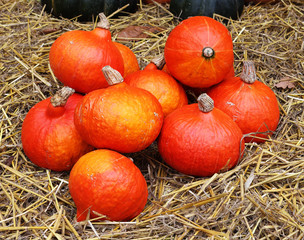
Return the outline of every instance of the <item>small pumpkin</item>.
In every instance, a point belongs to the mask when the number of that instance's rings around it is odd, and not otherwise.
[[[108,83],[102,73],[102,67],[109,65],[120,72],[123,76],[124,72],[124,64],[122,56],[120,52],[111,40],[111,34],[109,30],[109,22],[104,14],[100,14],[100,21],[95,29],[91,31],[74,30],[63,34],[52,44],[49,54],[49,58],[50,66],[55,76],[65,85],[75,89],[76,92],[85,93],[101,88],[107,87]]]
[[[222,81],[231,69],[234,61],[233,46],[231,36],[227,28],[221,23],[209,17],[203,16],[195,16],[184,20],[171,31],[167,39],[164,50],[165,61],[168,69],[171,75],[185,85],[196,88],[206,88],[214,85]]]
[[[221,171],[225,171],[235,166],[242,155],[244,147],[244,141],[242,141],[242,132],[235,122],[226,114],[213,106],[213,101],[206,93],[199,95],[198,103],[190,104],[176,110],[170,114],[165,118],[162,130],[158,140],[158,147],[160,155],[167,164],[178,171],[185,174],[196,176],[210,176]]]
[[[128,85],[144,89],[150,92],[157,98],[161,105],[163,110],[164,116],[166,116],[173,111],[189,103],[188,101],[186,93],[182,86],[172,77],[168,74],[163,71],[158,69],[158,66],[161,62],[163,58],[163,55],[154,59],[142,70],[140,70],[128,75],[124,80]]]
[[[235,20],[241,16],[243,10],[244,4],[244,0],[171,0],[170,7],[170,11],[176,16],[182,19],[185,19],[192,16],[206,16],[211,17],[215,14],[223,16],[227,18],[231,18]]]
[[[230,78],[213,87],[207,92],[215,102],[215,106],[223,111],[233,118],[233,119],[239,126],[242,130],[244,134],[250,134],[250,136],[245,138],[245,142],[252,142],[252,141],[260,143],[265,141],[268,136],[271,136],[272,132],[276,130],[279,121],[280,115],[279,107],[277,99],[273,91],[265,84],[257,80],[254,62],[250,61],[244,61],[243,70],[242,74],[238,77]],[[267,133],[253,134],[256,132],[265,132]]]
[[[142,212],[146,204],[148,195],[147,185],[144,177],[140,171],[132,161],[132,160],[112,150],[100,149],[86,154],[80,158],[78,162],[74,166],[70,173],[69,182],[69,190],[73,200],[77,208],[77,221],[83,221],[88,218],[93,219],[116,221],[126,221],[132,219]]]
[[[84,154],[94,149],[82,140],[76,129],[74,123],[74,111],[77,104],[81,101],[83,96],[79,94],[73,94],[74,90],[67,87],[64,87],[54,95],[54,96],[41,101],[31,108],[27,114],[22,125],[21,138],[24,152],[31,161],[38,166],[56,171],[69,171],[79,158]]]
[[[124,82],[120,73],[109,66],[104,66],[103,71],[110,85],[108,88],[95,90],[87,94],[76,108],[75,113],[75,124],[76,128],[85,141],[97,148],[105,148],[115,150],[122,153],[128,153],[140,151],[146,148],[156,139],[160,132],[164,117],[161,105],[155,97],[148,91],[136,87],[130,86]]]
[[[136,12],[137,8],[137,0],[40,0],[43,7],[45,4],[45,9],[48,13],[52,13],[54,16],[59,17],[61,16],[66,18],[70,18],[79,17],[79,21],[91,21],[102,11],[107,16],[113,13],[117,10],[128,5],[128,6],[121,11],[115,15],[122,15],[127,12],[132,13]]]
[[[118,42],[114,42],[115,46],[117,47],[121,54],[123,58],[124,66],[124,78],[129,74],[137,71],[140,70],[140,69],[136,55],[133,52],[130,48],[125,45]]]

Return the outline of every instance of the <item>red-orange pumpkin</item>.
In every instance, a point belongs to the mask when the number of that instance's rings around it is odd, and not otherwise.
[[[164,50],[165,60],[168,69],[171,75],[182,83],[188,86],[198,88],[206,88],[221,82],[232,68],[234,59],[233,50],[233,45],[230,33],[226,27],[221,23],[209,17],[203,16],[195,16],[184,20],[172,30],[167,39]]]
[[[81,101],[83,96],[78,94],[73,94],[74,92],[71,88],[64,87],[52,97],[41,101],[31,108],[27,114],[22,125],[21,138],[24,152],[31,161],[38,166],[56,171],[63,171],[70,170],[77,160],[84,154],[93,149],[93,148],[83,141],[83,140],[75,129],[74,120],[74,111],[77,104]]]
[[[147,201],[148,191],[145,179],[140,171],[130,159],[112,150],[101,149],[90,152],[81,157],[70,172],[69,185],[69,190],[77,208],[77,221],[82,221],[88,218],[101,220],[122,221],[130,220],[137,216],[144,208]]]
[[[150,92],[157,98],[161,105],[163,110],[164,116],[166,116],[173,111],[189,103],[188,101],[186,93],[182,86],[172,77],[168,74],[163,71],[158,69],[158,62],[154,62],[153,59],[145,68],[144,70],[140,70],[128,75],[124,80],[128,85],[144,89]],[[155,61],[159,61],[159,59],[154,59]]]
[[[164,116],[161,105],[155,97],[149,92],[143,89],[130,86],[122,81],[123,79],[119,72],[106,65],[103,69],[106,78],[111,86],[107,88],[93,91],[87,94],[76,108],[75,113],[75,124],[76,128],[85,141],[97,148],[106,148],[126,153],[141,151],[150,145],[158,137],[162,125]]]
[[[74,30],[63,34],[52,44],[49,55],[50,66],[54,74],[63,84],[72,88],[77,92],[86,93],[96,89],[103,88],[108,86],[107,82],[102,73],[102,67],[109,65],[120,72],[123,76],[124,72],[124,64],[122,56],[120,52],[111,40],[111,34],[109,30],[109,23],[105,15],[101,14],[100,17],[100,21],[95,29],[91,31]]]
[[[244,141],[242,141],[242,132],[235,122],[226,114],[222,111],[213,107],[213,100],[205,93],[198,97],[198,103],[187,105],[174,111],[165,118],[162,130],[158,140],[158,149],[164,161],[173,168],[185,174],[197,176],[210,176],[221,171],[227,170],[236,165],[244,149]]]
[[[246,142],[256,141],[254,142],[264,142],[266,138],[272,134],[272,131],[276,130],[279,120],[280,114],[278,102],[274,93],[267,85],[257,80],[255,67],[253,61],[244,61],[242,76],[227,79],[211,89],[208,93],[215,103],[215,107],[219,108],[233,118],[233,119],[239,126],[242,130],[244,134],[259,132],[266,132],[268,133],[254,134],[250,135],[255,136],[258,138],[250,137],[245,137]]]
[[[133,52],[130,48],[125,45],[118,42],[114,42],[115,46],[117,47],[121,54],[123,58],[124,64],[124,78],[129,74],[137,71],[140,70],[140,69],[136,55]]]

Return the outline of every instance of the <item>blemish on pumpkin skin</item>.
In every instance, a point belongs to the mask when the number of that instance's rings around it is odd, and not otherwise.
[[[68,42],[71,44],[73,44],[73,41]]]

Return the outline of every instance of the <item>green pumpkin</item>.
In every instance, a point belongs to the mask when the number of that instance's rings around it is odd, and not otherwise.
[[[111,14],[125,5],[129,4],[130,5],[121,12],[127,12],[134,13],[137,9],[137,0],[41,0],[41,4],[45,7],[46,12],[51,13],[57,17],[71,18],[82,15],[79,18],[80,21],[91,21],[95,17],[101,12],[102,12],[107,16]]]
[[[243,10],[244,4],[244,0],[171,0],[170,6],[170,10],[173,14],[181,19],[185,19],[191,16],[204,16],[213,17],[214,13],[228,18],[237,19],[241,14]]]

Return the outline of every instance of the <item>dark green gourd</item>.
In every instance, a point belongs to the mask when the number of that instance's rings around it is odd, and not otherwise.
[[[95,17],[101,12],[102,12],[107,16],[111,14],[117,10],[129,4],[129,6],[122,10],[119,14],[122,14],[122,12],[127,12],[134,13],[137,9],[137,0],[41,0],[41,4],[45,7],[46,12],[51,13],[57,17],[71,18],[82,15],[79,18],[80,21],[91,21]]]
[[[242,13],[244,5],[244,0],[171,0],[170,6],[170,10],[173,14],[181,19],[185,19],[191,16],[204,16],[213,17],[214,13],[228,18],[237,19]]]

